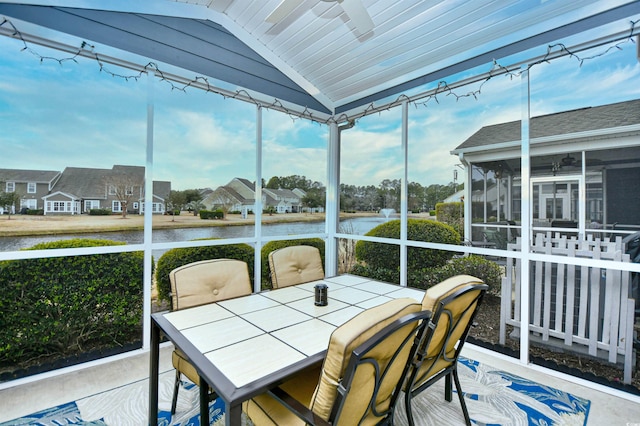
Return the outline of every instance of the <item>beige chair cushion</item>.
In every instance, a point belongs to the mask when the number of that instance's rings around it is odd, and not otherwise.
[[[438,321],[435,329],[423,363],[417,376],[416,385],[420,384],[440,371],[452,365],[458,343],[476,307],[465,311],[481,290],[476,291],[470,291],[452,301],[446,308],[452,312],[454,321],[464,313],[465,317],[447,341],[443,341],[448,332],[450,322],[448,316],[442,315]],[[468,275],[458,275],[445,280],[427,290],[422,302],[423,309],[435,312],[439,301],[465,287],[475,285],[482,285],[483,281],[478,278]],[[445,352],[448,360],[437,357],[446,342]]]
[[[323,418],[328,419],[335,401],[337,392],[337,386],[344,374],[345,369],[348,364],[352,351],[357,347],[393,321],[407,314],[421,311],[421,305],[411,298],[404,298],[390,301],[386,303],[364,311],[337,329],[332,333],[319,384],[314,396],[311,409]],[[359,390],[355,389],[356,395]],[[392,347],[390,351],[396,350]],[[351,407],[355,410],[358,407]],[[370,398],[366,398],[367,403]]]
[[[468,285],[477,284],[483,284],[483,281],[479,278],[468,275],[458,275],[449,278],[428,289],[423,298],[422,305],[424,310],[429,310],[433,312],[437,303],[442,299]]]
[[[326,357],[321,370],[308,370],[282,385],[285,390],[323,419],[328,420],[336,400],[338,385],[342,379],[354,349],[392,322],[410,313],[421,311],[421,304],[412,299],[405,298],[393,300],[362,312],[335,330],[331,336]],[[267,394],[262,394],[243,404],[243,408],[249,417],[256,426],[269,425],[304,425],[295,415]],[[367,372],[365,368],[356,375],[338,424],[343,425],[353,424],[354,418],[359,418],[365,411],[370,398],[373,382],[371,378],[371,371]],[[397,337],[395,333],[393,339],[375,349],[374,354],[384,360],[386,353],[389,357],[397,348]],[[405,363],[400,361],[394,370],[397,374],[395,384],[391,380],[382,386],[386,389],[396,385]],[[405,332],[404,336],[413,330],[413,327]],[[379,401],[382,406],[389,401]],[[371,423],[366,420],[362,424],[366,425]],[[408,344],[406,356],[411,348]]]
[[[300,245],[298,246],[291,246],[276,250],[269,254],[269,263],[273,287],[279,288],[322,279],[324,278],[324,272],[320,252],[318,248],[310,246]]]
[[[172,292],[172,300],[173,310],[177,310],[241,296],[250,294],[252,290],[247,264],[242,261],[230,259],[212,259],[191,263],[177,268],[170,272],[170,277]]]
[[[197,371],[193,365],[189,362],[185,354],[180,350],[176,348],[172,354],[172,363],[174,368],[182,374],[184,374],[190,381],[199,386],[199,375]]]
[[[304,426],[305,422],[299,419],[295,414],[269,395],[265,393],[257,396],[250,400],[243,402],[243,410],[251,420],[254,426]],[[303,405],[309,407],[312,397],[317,386],[321,370],[320,366],[309,369],[302,372],[280,386],[284,390]]]

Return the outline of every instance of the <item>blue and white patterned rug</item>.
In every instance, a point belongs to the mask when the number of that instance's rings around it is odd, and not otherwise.
[[[511,374],[468,359],[460,359],[459,375],[473,425],[492,426],[546,425],[579,426],[586,425],[591,401]],[[138,382],[35,413],[31,415],[0,424],[0,426],[27,425],[57,426],[68,425],[87,425],[112,426],[143,425],[147,424],[148,382],[144,380]],[[413,412],[417,425],[465,425],[456,396],[452,403],[444,403],[444,379],[414,399]],[[181,389],[176,416],[172,420],[169,412],[174,372],[161,373],[159,391],[161,425],[199,426],[198,403],[199,390],[191,383]],[[210,405],[211,425],[223,424],[223,404],[218,400]],[[407,423],[403,405],[401,400],[396,415],[396,424],[403,425]]]

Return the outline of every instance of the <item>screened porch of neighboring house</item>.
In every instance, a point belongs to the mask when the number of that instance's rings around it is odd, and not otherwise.
[[[100,2],[0,0],[0,109],[2,165],[0,172],[0,205],[9,192],[26,203],[76,217],[13,215],[0,228],[0,300],[7,310],[0,318],[0,423],[149,379],[151,314],[171,308],[169,271],[189,260],[238,256],[248,264],[254,293],[272,288],[267,253],[280,244],[302,242],[321,246],[326,277],[350,274],[423,290],[454,274],[476,275],[490,285],[463,356],[588,402],[588,424],[633,424],[640,416],[640,380],[638,339],[640,254],[640,102],[635,84],[640,78],[637,54],[640,1],[583,2],[364,0],[324,1],[157,0]],[[107,190],[81,198],[39,183],[36,199],[19,189],[36,178],[19,176],[15,171],[107,170],[129,166],[139,177],[127,205],[130,217],[117,214],[121,203]],[[451,240],[413,232],[424,223],[450,230]],[[170,372],[172,345],[166,341],[161,349],[162,372]],[[393,254],[367,262],[364,243]],[[99,228],[89,228],[92,210],[110,210]],[[224,220],[200,220],[197,211],[225,210]],[[490,397],[500,384],[481,382],[473,392]],[[297,185],[269,188],[271,178],[291,177]],[[203,196],[189,204],[177,196],[188,190]],[[62,228],[62,220],[77,220],[77,228]],[[431,253],[438,253],[438,260],[415,262]],[[19,227],[41,226],[34,236]],[[145,387],[137,405],[147,404]],[[73,178],[75,188],[88,183]],[[483,421],[494,422],[488,409]]]

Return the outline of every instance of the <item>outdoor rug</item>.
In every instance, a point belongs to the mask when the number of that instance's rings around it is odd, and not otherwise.
[[[581,426],[586,425],[590,406],[590,401],[556,389],[504,372],[469,359],[460,359],[459,372],[462,387],[473,425],[562,425]],[[147,424],[148,381],[144,380],[127,385],[0,424],[0,426],[23,425],[61,426],[66,425],[98,425],[119,426]],[[417,425],[464,425],[464,420],[456,394],[451,404],[444,401],[444,379],[413,400],[413,414]],[[199,426],[198,403],[199,390],[188,382],[180,391],[177,411],[172,420],[169,412],[174,376],[173,370],[161,373],[159,391],[159,413],[161,425]],[[218,400],[210,405],[211,425],[224,424],[224,405]],[[399,426],[408,424],[402,399],[397,409],[395,421]]]

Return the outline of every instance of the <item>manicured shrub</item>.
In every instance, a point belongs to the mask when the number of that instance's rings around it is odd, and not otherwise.
[[[74,356],[93,350],[126,346],[132,342],[140,342],[142,337],[143,283],[143,268],[144,258],[142,252],[126,252],[45,258],[12,260],[0,262],[0,366],[20,366],[39,358],[48,360]],[[72,239],[39,244],[30,249],[39,250],[119,245],[123,243],[113,241],[85,239]]]
[[[483,280],[489,287],[489,291],[495,294],[499,293],[500,289],[503,270],[496,262],[484,258],[480,256],[471,255],[471,256],[453,259],[445,265],[434,268],[428,268],[412,269],[408,270],[407,281],[408,286],[421,289],[427,289],[452,276],[465,274],[474,276]],[[349,272],[352,274],[388,282],[399,284],[400,280],[399,270],[394,270],[382,268],[377,268],[373,266],[358,264]]]
[[[278,249],[291,246],[300,245],[306,245],[315,247],[319,249],[323,264],[324,266],[325,254],[325,242],[320,238],[309,238],[307,239],[286,240],[278,241],[272,241],[265,244],[261,250],[261,276],[262,280],[261,287],[263,289],[268,289],[272,288],[268,258],[269,253]]]
[[[408,219],[407,232],[408,240],[458,245],[460,244],[460,234],[448,225],[431,220],[417,219]],[[356,256],[357,260],[373,267],[397,270],[400,265],[400,247],[394,244],[378,243],[360,240],[356,245]],[[449,251],[411,247],[407,251],[407,263],[409,270],[415,270],[427,267],[435,267],[443,265],[455,254]],[[391,220],[375,227],[365,235],[370,236],[400,239],[400,220]]]
[[[112,214],[111,210],[104,208],[98,208],[94,209],[90,209],[89,211],[89,215],[96,216],[105,216],[110,215]]]
[[[503,274],[503,268],[495,262],[476,255],[469,256],[452,259],[449,263],[441,267],[418,271],[411,271],[414,277],[409,279],[412,287],[427,289],[450,277],[463,274],[477,277],[483,280],[489,287],[489,292],[495,293],[499,293]]]
[[[37,215],[41,216],[44,215],[44,210],[42,209],[28,209],[26,212],[27,215]]]
[[[441,275],[438,282],[455,275],[464,274],[474,276],[483,280],[489,287],[489,292],[497,294],[500,292],[503,273],[503,268],[498,263],[480,256],[474,255],[470,255],[465,257],[455,258],[441,269]]]
[[[248,264],[251,281],[253,278],[253,267],[254,251],[253,247],[247,244],[230,244],[228,245],[206,246],[182,248],[175,248],[167,251],[159,258],[157,266],[156,277],[158,296],[160,300],[170,301],[171,293],[171,287],[169,273],[174,269],[189,263],[211,259],[220,259],[224,258],[241,260]]]
[[[224,219],[224,211],[220,210],[211,211],[207,210],[200,210],[199,214],[201,219]]]

